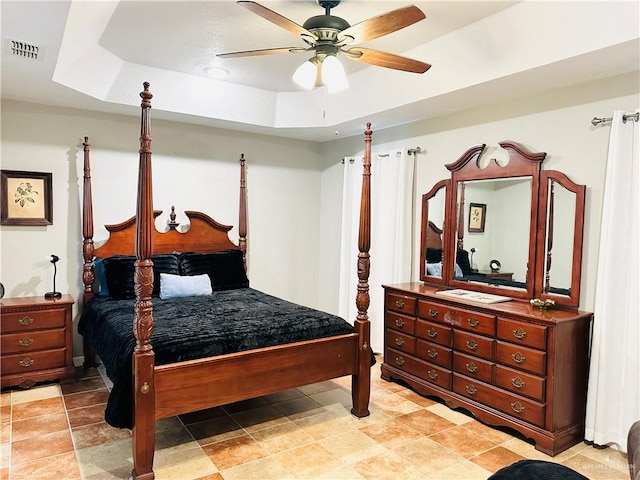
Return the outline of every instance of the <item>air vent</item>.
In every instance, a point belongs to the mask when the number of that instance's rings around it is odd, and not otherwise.
[[[42,60],[44,53],[44,47],[39,46],[31,43],[6,38],[4,39],[5,47],[5,52],[9,55],[30,60]]]

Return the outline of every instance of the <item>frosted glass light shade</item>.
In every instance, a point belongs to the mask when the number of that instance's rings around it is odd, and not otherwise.
[[[326,85],[329,92],[332,93],[340,91],[348,88],[348,83],[344,69],[340,61],[333,55],[328,55],[324,60],[322,64],[322,82]]]
[[[301,64],[295,72],[292,78],[297,85],[306,90],[311,90],[315,85],[316,78],[317,74],[317,66],[310,59]]]

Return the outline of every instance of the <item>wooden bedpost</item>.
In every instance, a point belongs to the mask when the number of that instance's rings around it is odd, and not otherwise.
[[[140,94],[142,100],[141,129],[139,157],[138,188],[135,247],[136,255],[134,282],[136,298],[133,324],[136,343],[133,355],[133,390],[134,401],[133,424],[133,457],[134,467],[132,475],[135,480],[152,480],[156,477],[153,472],[153,461],[155,445],[155,399],[154,376],[154,354],[150,339],[154,329],[153,308],[151,298],[153,286],[153,265],[152,261],[154,221],[152,187],[151,143],[149,113],[152,95],[149,91],[149,82],[144,82],[144,90]]]
[[[92,198],[90,163],[90,144],[87,136],[85,135],[83,145],[84,156],[83,177],[83,213],[82,217],[83,241],[83,270],[82,277],[84,286],[83,291],[83,304],[85,305],[93,296],[93,291],[92,289],[95,278],[93,262],[94,254],[94,244],[93,240],[94,230],[93,221]],[[95,351],[83,337],[84,368],[96,367],[95,355]]]
[[[370,258],[369,251],[370,247],[371,215],[370,181],[371,171],[371,123],[367,123],[367,128],[365,132],[365,142],[361,198],[358,242],[359,250],[357,265],[358,281],[356,301],[358,312],[357,317],[354,323],[354,328],[359,337],[359,345],[357,363],[357,372],[352,378],[352,399],[353,403],[351,413],[357,417],[365,417],[369,415],[368,405],[370,394],[370,372],[371,368],[370,337],[370,323],[367,312],[370,303],[369,286],[368,281],[370,270]]]
[[[247,270],[246,254],[247,246],[247,242],[246,238],[247,234],[246,186],[246,170],[244,154],[241,154],[239,160],[241,169],[240,172],[240,186],[239,209],[239,247],[242,252],[245,271]]]

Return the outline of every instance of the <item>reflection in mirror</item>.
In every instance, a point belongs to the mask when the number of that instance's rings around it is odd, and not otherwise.
[[[474,180],[457,183],[457,248],[455,269],[461,271],[463,281],[484,283],[514,289],[527,289],[531,213],[532,177],[512,177],[484,180]]]
[[[421,265],[421,277],[424,281],[428,275],[430,281],[434,280],[439,281],[443,278],[443,254],[444,248],[443,231],[446,214],[447,189],[448,181],[441,181],[431,191],[423,196],[422,222],[421,233],[422,237],[421,242],[421,250],[422,254]]]
[[[547,213],[545,263],[544,268],[545,276],[543,286],[543,293],[553,293],[561,295],[570,295],[572,276],[573,247],[576,207],[576,193],[569,190],[552,178],[548,178],[548,184]]]

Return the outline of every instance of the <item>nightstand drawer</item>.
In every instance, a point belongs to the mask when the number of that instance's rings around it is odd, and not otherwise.
[[[62,308],[46,309],[41,310],[33,309],[17,312],[2,313],[1,324],[2,335],[7,333],[56,328],[61,328],[65,327],[66,321],[66,314],[67,310]]]
[[[61,367],[65,367],[65,360],[66,348],[58,348],[60,349],[49,350],[2,356],[2,374],[6,375],[18,373],[24,373],[28,374],[32,371],[37,371]]]
[[[54,329],[56,330],[36,331],[31,331],[19,333],[7,334],[3,334],[1,338],[0,350],[3,355],[20,352],[28,352],[54,348],[59,347],[65,347],[65,329]]]

